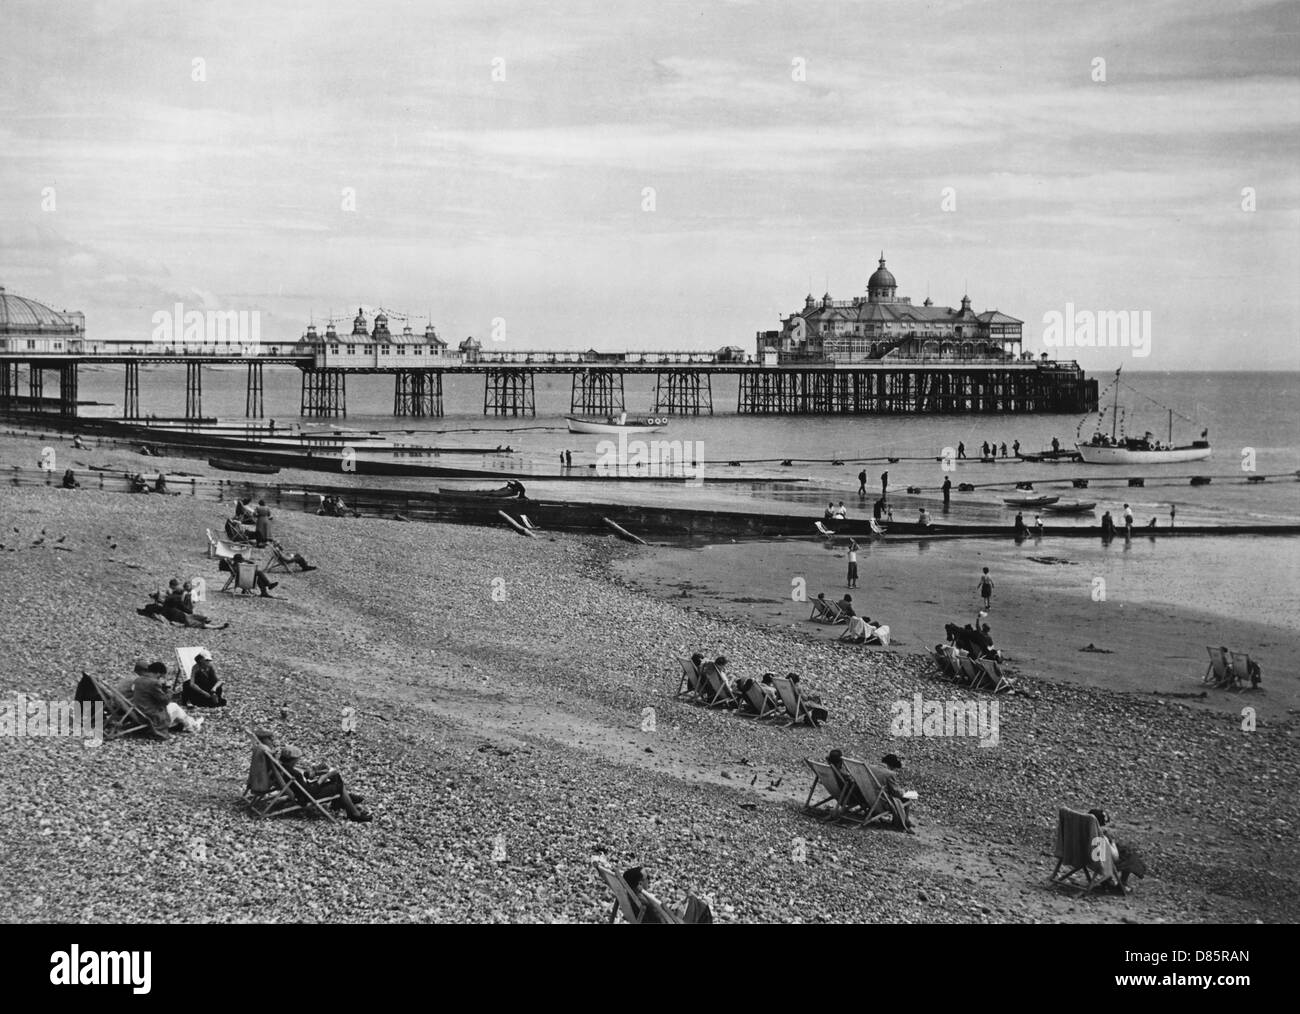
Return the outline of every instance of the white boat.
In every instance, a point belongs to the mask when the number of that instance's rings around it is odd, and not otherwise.
[[[1114,400],[1110,409],[1112,416],[1112,432],[1108,437],[1097,430],[1088,442],[1076,442],[1075,446],[1083,462],[1092,464],[1113,465],[1154,464],[1183,462],[1207,459],[1212,453],[1207,430],[1202,431],[1201,438],[1187,445],[1174,446],[1172,433],[1174,411],[1167,408],[1169,424],[1167,442],[1159,442],[1149,430],[1140,438],[1125,437],[1119,429],[1120,412],[1119,405],[1120,369],[1111,385],[1115,388]]]
[[[573,416],[566,416],[569,432],[574,433],[599,434],[613,434],[631,432],[650,432],[658,430],[667,424],[667,419],[636,420],[628,421],[625,413],[618,417],[605,420],[591,420]]]
[[[1076,443],[1077,448],[1085,463],[1110,465],[1153,464],[1202,460],[1210,457],[1212,452],[1208,441],[1198,441],[1189,446],[1159,448],[1123,445],[1117,446]]]

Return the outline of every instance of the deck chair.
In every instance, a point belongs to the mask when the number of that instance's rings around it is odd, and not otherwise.
[[[981,672],[975,665],[975,660],[967,653],[958,648],[955,658],[958,670],[958,681],[976,689],[982,681],[983,677]]]
[[[640,893],[646,904],[647,912],[652,912],[658,917],[657,921],[661,924],[684,924],[685,921],[682,916],[662,904],[651,892],[643,889]],[[653,922],[655,920],[644,920]]]
[[[531,521],[526,514],[521,513],[520,518],[525,528],[531,531],[538,531],[541,529]]]
[[[1217,688],[1225,688],[1231,685],[1233,678],[1233,674],[1230,668],[1231,663],[1229,657],[1232,653],[1215,647],[1207,646],[1206,650],[1209,656],[1209,664],[1202,680],[1203,684],[1211,685]]]
[[[1087,883],[1085,893],[1109,882],[1118,886],[1120,882],[1109,847],[1108,841],[1102,834],[1095,815],[1061,807],[1058,814],[1054,853],[1058,861],[1049,881],[1053,883],[1066,884],[1076,873],[1083,872]],[[1093,857],[1097,851],[1102,857],[1099,861]],[[1060,873],[1062,866],[1069,867],[1064,874]]]
[[[614,923],[620,910],[626,922],[634,924],[642,923],[645,910],[621,876],[600,861],[595,861],[593,864],[599,876],[614,895],[615,903],[610,912],[609,923]]]
[[[836,534],[832,531],[826,528],[822,521],[819,520],[814,522],[815,527],[819,534],[830,539]]]
[[[1229,652],[1231,659],[1230,671],[1235,682],[1235,689],[1244,690],[1251,683],[1250,668],[1250,657],[1248,653],[1240,652]]]
[[[109,740],[147,730],[151,727],[151,723],[128,699],[107,681],[83,671],[75,696],[78,701],[102,701],[104,706],[104,739]]]
[[[906,826],[907,816],[902,804],[886,792],[868,765],[860,759],[845,757],[843,761],[845,771],[861,798],[862,823],[866,824],[881,816],[888,815],[902,826]]]
[[[257,567],[252,561],[246,561],[232,564],[229,576],[226,582],[220,590],[224,592],[230,590],[232,585],[243,594],[249,594],[255,590],[255,579]]]
[[[933,656],[943,675],[956,679],[960,676],[956,650],[951,644],[936,645]]]
[[[248,776],[241,799],[257,817],[281,816],[299,812],[309,813],[316,812],[325,817],[332,823],[338,819],[325,805],[339,799],[338,795],[317,799],[303,791],[306,802],[301,802],[291,789],[292,778],[271,751],[249,730],[254,743]]]
[[[736,702],[734,693],[714,663],[705,662],[699,672],[699,684],[701,698],[707,707],[725,706]]]
[[[869,522],[871,532],[875,535],[880,536],[884,536],[888,530],[874,519],[870,519]]]
[[[988,689],[995,694],[1001,692],[1010,690],[1014,685],[1014,681],[1003,674],[996,660],[990,657],[971,660],[979,678],[979,683],[972,685],[980,689]]]
[[[684,693],[688,693],[698,695],[699,691],[698,673],[692,660],[688,659],[680,660],[682,673],[675,696],[679,697]]]
[[[173,692],[180,689],[183,684],[189,682],[199,652],[209,654],[207,649],[201,646],[193,647],[177,647],[175,651],[178,665],[177,674],[173,682]]]
[[[825,599],[815,598],[812,602],[812,611],[809,618],[810,621],[828,624],[837,624],[843,622],[845,618],[842,610],[837,602]]]
[[[214,538],[211,529],[207,529],[208,547],[208,557],[212,558],[230,560],[238,553],[243,553],[248,559],[253,547],[250,543],[236,542]]]
[[[758,719],[765,719],[773,717],[777,711],[777,703],[767,694],[762,690],[759,682],[751,679],[741,695],[741,702],[747,706],[744,711],[745,714],[751,714]]]
[[[828,763],[805,758],[805,764],[811,770],[814,779],[802,811],[825,822],[837,820],[849,816],[849,807],[845,805],[851,789],[850,783],[839,774],[833,766]],[[814,803],[813,798],[819,787],[826,793],[826,797]]]
[[[787,677],[774,677],[773,682],[787,714],[786,726],[791,726],[803,722],[816,728],[817,722],[813,717],[794,684]]]
[[[890,642],[891,632],[890,626],[886,624],[882,624],[875,627],[868,636],[866,644],[888,647]]]
[[[263,569],[265,573],[271,573],[277,571],[290,572],[290,566],[291,562],[286,556],[282,548],[278,543],[272,542],[270,545],[272,555],[270,560]]]

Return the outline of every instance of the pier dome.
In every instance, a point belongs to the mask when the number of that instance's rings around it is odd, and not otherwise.
[[[0,285],[0,331],[25,333],[36,332],[59,332],[72,333],[84,326],[84,319],[80,314],[56,311],[42,303],[7,291]]]
[[[868,296],[872,302],[884,299],[892,300],[895,295],[897,283],[892,273],[887,269],[885,259],[882,252],[877,269],[870,277],[868,281]]]

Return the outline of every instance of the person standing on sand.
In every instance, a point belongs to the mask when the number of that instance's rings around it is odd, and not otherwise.
[[[269,525],[272,515],[264,500],[259,500],[258,505],[254,512],[256,520],[256,540],[258,548],[264,548],[269,540]]]
[[[980,579],[978,588],[980,596],[983,600],[983,606],[987,611],[991,606],[991,598],[994,586],[990,576],[988,567],[984,567],[982,571],[982,575]]]
[[[1126,533],[1126,539],[1132,538],[1131,537],[1134,518],[1132,510],[1129,504],[1125,503],[1123,510],[1123,516]]]
[[[858,588],[858,568],[857,553],[858,545],[855,540],[850,539],[849,545],[848,562],[847,587],[852,588]]]
[[[948,510],[950,505],[951,482],[949,477],[945,477],[942,487],[943,502],[945,514]]]
[[[1012,448],[1014,456],[1019,457],[1020,453],[1020,447],[1021,445],[1018,439],[1013,442]]]
[[[858,473],[859,487],[858,493],[859,497],[865,497],[867,494],[866,487],[867,475],[865,468]]]
[[[1041,514],[1035,513],[1034,524],[1036,537],[1041,538],[1043,533],[1043,524]]]
[[[566,468],[572,468],[573,462],[571,450],[566,449],[565,454],[565,460]]]
[[[966,454],[964,442],[959,441],[957,448],[957,459],[966,459],[967,455]]]
[[[887,502],[887,490],[889,474],[888,470],[881,473],[882,500]]]

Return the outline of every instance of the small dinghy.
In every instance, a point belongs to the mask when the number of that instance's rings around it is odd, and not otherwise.
[[[1035,497],[1005,498],[1004,502],[1008,507],[1025,508],[1041,508],[1058,502],[1061,497],[1043,496]]]
[[[1054,504],[1044,505],[1042,509],[1047,513],[1058,514],[1080,514],[1095,512],[1096,502],[1064,502]]]

